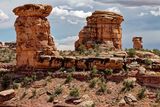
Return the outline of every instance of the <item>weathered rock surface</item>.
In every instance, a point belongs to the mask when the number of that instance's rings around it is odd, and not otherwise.
[[[26,66],[37,67],[37,62],[39,55],[46,55],[55,56],[59,54],[56,51],[55,43],[54,42],[50,32],[50,25],[48,21],[45,17],[49,15],[52,10],[52,6],[48,5],[36,4],[29,4],[22,6],[18,7],[13,10],[14,14],[19,16],[16,20],[15,24],[15,28],[17,36],[17,45],[16,49],[17,55],[17,65],[18,67],[28,65]]]
[[[15,98],[15,91],[12,89],[8,89],[10,90],[5,90],[0,92],[0,104],[4,102],[5,101],[7,101],[13,98],[14,96]]]
[[[112,12],[104,11],[96,11],[89,17],[87,17],[87,25],[81,30],[79,34],[79,38],[75,43],[75,49],[78,51],[82,44],[84,45],[86,49],[94,48],[96,44],[99,45],[103,45],[102,47],[106,46],[103,44],[107,44],[106,47],[106,48],[111,49],[115,48],[116,49],[121,49],[122,47],[122,43],[121,38],[122,40],[122,34],[121,23],[123,20],[123,16],[120,15]]]
[[[14,9],[13,12],[16,14],[14,15],[21,16],[25,16],[30,17],[28,16],[35,17],[39,17],[39,16],[43,17],[47,17],[50,13],[52,10],[52,6],[48,5],[43,5],[45,4],[41,5],[43,4],[27,4],[23,6],[20,6]]]
[[[142,37],[133,37],[133,41],[132,39],[133,43],[133,48],[138,50],[143,49],[142,41]]]

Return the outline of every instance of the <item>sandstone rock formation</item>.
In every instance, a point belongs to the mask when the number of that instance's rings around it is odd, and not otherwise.
[[[138,50],[143,49],[142,41],[142,37],[133,37],[133,41],[132,39],[133,43],[133,48]]]
[[[36,4],[28,4],[16,8],[12,11],[16,14],[14,15],[18,15],[18,16],[15,23],[15,28],[17,36],[17,45],[16,49],[17,55],[17,65],[18,67],[28,65],[26,66],[36,67],[36,65],[39,55],[47,55],[54,56],[58,55],[57,51],[56,50],[55,44],[51,35],[50,30],[50,25],[46,17],[49,15],[52,10],[52,6],[48,5]]]
[[[109,46],[112,50],[113,46],[115,49],[121,49],[122,47],[122,43],[121,38],[122,40],[122,35],[121,22],[124,20],[122,16],[116,13],[105,11],[95,11],[91,16],[87,17],[87,25],[81,30],[79,34],[79,38],[76,42],[75,45],[75,49],[78,50],[79,50],[79,48],[82,44],[87,48],[85,49],[94,48],[95,44],[101,45],[102,43],[104,48],[104,44],[106,44],[106,48],[109,48]]]

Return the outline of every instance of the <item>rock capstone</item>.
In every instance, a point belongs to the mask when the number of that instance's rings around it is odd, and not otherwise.
[[[81,30],[79,34],[79,38],[75,43],[75,50],[79,50],[82,44],[84,45],[86,49],[92,49],[96,46],[94,45],[99,45],[103,44],[103,47],[105,46],[104,44],[108,43],[106,48],[115,49],[121,49],[122,47],[122,35],[121,22],[124,20],[122,16],[116,13],[107,11],[95,11],[91,16],[87,17],[87,25]]]

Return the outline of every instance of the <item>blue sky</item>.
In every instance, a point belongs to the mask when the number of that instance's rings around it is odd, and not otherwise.
[[[51,26],[51,32],[54,37],[55,43],[56,41],[56,46],[61,50],[69,50],[69,49],[73,50],[74,48],[74,42],[77,40],[79,31],[85,26],[86,22],[85,18],[90,15],[96,10],[107,10],[116,12],[122,14],[124,17],[124,22],[122,23],[123,37],[123,48],[131,48],[132,46],[132,37],[135,36],[142,36],[143,38],[143,42],[144,48],[148,48],[151,49],[156,48],[160,49],[160,0],[105,0],[22,0],[1,0],[0,3],[0,41],[15,41],[16,39],[16,34],[14,28],[14,24],[16,17],[13,13],[12,11],[15,7],[26,4],[31,3],[39,3],[49,4],[53,6],[53,10],[52,12],[48,18],[50,22]]]

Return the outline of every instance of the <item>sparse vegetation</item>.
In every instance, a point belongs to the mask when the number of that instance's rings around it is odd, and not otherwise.
[[[79,97],[79,92],[78,88],[74,88],[76,87],[72,88],[69,94],[71,97]]]
[[[91,71],[91,75],[93,75],[97,74],[98,71],[96,66],[93,66],[92,70]]]
[[[113,74],[113,70],[111,69],[107,69],[102,72],[107,75],[112,75]]]
[[[156,103],[160,103],[160,90],[157,90],[156,95]]]
[[[96,92],[99,93],[105,93],[107,89],[106,84],[104,82],[100,82],[98,91]]]
[[[61,94],[63,90],[64,89],[60,86],[59,86],[55,88],[54,94],[57,96]]]
[[[157,55],[160,56],[160,50],[156,49],[153,49],[152,52]]]
[[[2,89],[4,90],[10,87],[11,79],[8,75],[4,75],[2,78],[1,85]]]
[[[134,88],[134,81],[124,80],[123,85],[123,87],[121,91],[124,92],[130,91],[130,90]]]
[[[146,60],[145,58],[145,64],[150,65],[152,65],[152,61],[151,60],[147,58]]]
[[[131,49],[133,48],[127,50],[129,57],[135,57],[136,52],[135,49]]]
[[[140,99],[140,100],[144,98],[145,98],[146,94],[145,96],[146,87],[142,87],[144,88],[140,89],[138,94],[137,95],[138,99]]]
[[[64,83],[66,84],[71,82],[73,79],[72,74],[69,74],[66,79]]]
[[[91,88],[94,88],[95,87],[97,82],[97,78],[95,78],[91,80],[89,84],[90,89]]]

